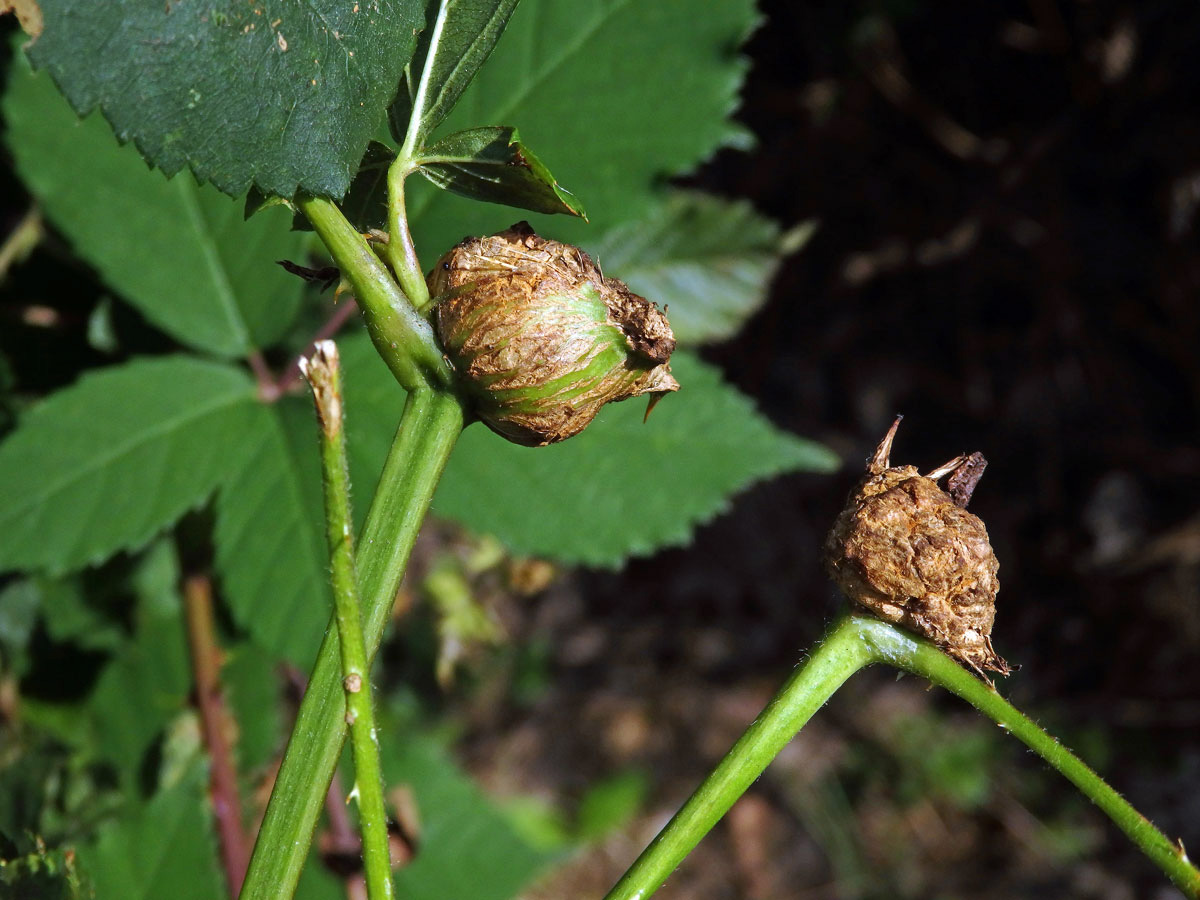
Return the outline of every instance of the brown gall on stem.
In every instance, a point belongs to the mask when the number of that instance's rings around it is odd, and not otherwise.
[[[541,446],[570,438],[584,429],[606,403],[650,394],[649,413],[658,398],[680,387],[670,372],[669,359],[676,342],[664,313],[616,279],[604,277],[596,264],[578,248],[538,236],[523,222],[497,235],[466,239],[439,260],[427,280],[436,304],[436,329],[448,359],[460,376],[475,415],[497,433],[520,445]]]
[[[897,417],[867,465],[867,474],[853,491],[823,545],[826,570],[855,607],[927,638],[988,681],[985,669],[1008,675],[1012,669],[993,649],[990,637],[994,621],[999,566],[983,522],[964,509],[987,464],[981,453],[959,456],[922,477],[914,466],[891,466],[891,448],[901,417]],[[949,494],[937,485],[937,480],[948,475]]]

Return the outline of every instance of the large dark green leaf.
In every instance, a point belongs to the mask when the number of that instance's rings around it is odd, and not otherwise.
[[[240,205],[185,176],[168,181],[148,169],[132,147],[119,148],[99,114],[80,122],[45,74],[34,75],[18,56],[2,106],[8,123],[8,141],[20,174],[52,222],[115,291],[157,325],[185,344],[216,354],[237,357],[274,341],[291,325],[303,286],[274,265],[274,259],[299,256],[303,237],[287,233],[288,213],[277,209],[244,223]]]
[[[421,153],[421,173],[440,188],[474,199],[516,207],[546,214],[563,213],[587,218],[579,201],[561,187],[547,168],[521,141],[516,129],[508,127],[482,127],[452,134]]]
[[[30,411],[0,448],[0,535],[0,570],[14,568],[65,571],[102,560],[118,550],[139,547],[189,509],[204,501],[225,475],[227,467],[237,460],[242,434],[254,405],[254,384],[240,369],[187,357],[140,360],[86,375],[75,385],[54,394]]]
[[[187,166],[226,193],[240,196],[253,183],[265,193],[291,196],[297,189],[339,198],[394,95],[422,22],[422,0],[214,0],[208,3],[153,0],[42,0],[46,28],[29,52],[37,65],[48,70],[80,114],[100,106],[121,141],[133,141],[150,162],[171,175]]]
[[[754,410],[749,400],[722,381],[717,371],[680,352],[671,361],[683,390],[663,399],[643,425],[644,402],[612,404],[580,435],[557,445],[534,449],[513,446],[480,426],[470,427],[459,441],[433,503],[433,512],[457,519],[476,531],[495,534],[516,551],[549,556],[566,562],[616,566],[627,556],[647,554],[663,546],[687,542],[694,527],[726,509],[729,495],[758,480],[791,470],[829,471],[837,465],[836,456],[821,446],[779,431]],[[391,430],[378,424],[395,421],[404,398],[364,337],[341,341],[346,380],[347,433],[353,477],[365,486],[371,484],[381,468]]]
[[[393,136],[402,144],[410,130],[410,120],[416,118],[412,149],[419,150],[427,137],[450,112],[469,83],[492,51],[519,0],[436,0],[431,6],[431,20],[420,37],[417,49],[405,71],[405,82],[390,113]]]
[[[662,306],[669,306],[669,321],[680,344],[693,344],[730,338],[764,302],[767,291],[784,253],[795,252],[812,232],[814,225],[806,225],[782,235],[776,224],[756,213],[747,201],[732,202],[694,192],[676,192],[644,218],[613,229],[586,247],[607,273],[623,279],[631,289]]]
[[[513,125],[559,179],[586,200],[591,229],[581,222],[562,218],[532,222],[539,232],[574,244],[645,214],[656,200],[656,190],[665,177],[692,169],[722,145],[745,143],[745,132],[729,121],[746,66],[736,49],[757,21],[753,0],[715,0],[700,7],[688,0],[561,2],[554,0],[525,0],[512,16],[503,39],[444,125],[452,131],[499,123]],[[429,262],[465,235],[496,232],[513,223],[512,213],[480,206],[417,183],[412,185],[410,205],[418,247]]]
[[[314,414],[306,398],[296,397],[258,410],[240,438],[245,448],[245,462],[233,470],[218,496],[215,538],[218,570],[225,597],[236,619],[262,648],[306,668],[310,665],[332,611]]]

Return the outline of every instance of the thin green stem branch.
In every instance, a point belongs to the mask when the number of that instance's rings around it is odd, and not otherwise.
[[[872,661],[871,651],[858,637],[846,619],[833,628],[813,652],[810,658],[799,666],[734,746],[608,894],[605,900],[641,900],[651,895],[753,782],[760,776],[770,762],[849,676]]]
[[[359,806],[366,886],[371,900],[391,900],[395,896],[391,872],[387,819],[384,804],[382,775],[362,628],[351,522],[348,467],[343,426],[343,397],[337,347],[332,341],[321,341],[316,345],[312,356],[302,368],[312,387],[320,428],[320,446],[326,515],[327,539],[330,551],[333,594],[342,668],[342,684],[345,691],[346,719],[350,726],[355,769],[355,790]]]
[[[925,677],[962,697],[1028,745],[1095,802],[1189,898],[1200,897],[1200,872],[1189,863],[1182,847],[1171,842],[1086,765],[984,683],[932,645],[877,619],[849,616],[834,624],[808,661],[797,669],[751,726],[606,897],[605,900],[645,900],[651,895],[816,711],[857,669],[881,661]]]
[[[411,235],[407,220],[405,202],[405,180],[412,171],[412,165],[403,153],[390,166],[388,174],[388,229],[389,237],[387,248],[388,259],[399,283],[414,309],[423,311],[428,305],[430,297]]]
[[[356,231],[335,204],[323,198],[301,197],[297,204],[331,252],[334,260],[350,282],[374,344],[401,385],[410,392],[427,387],[448,387],[454,383],[453,372],[444,357],[429,322],[414,308],[423,304],[428,295],[414,252],[411,259],[404,258],[397,272],[405,291],[396,282],[362,235]],[[408,302],[407,291],[418,292],[421,299]]]
[[[420,525],[447,460],[464,424],[463,408],[452,394],[426,389],[411,392],[358,543],[359,587],[364,604],[362,612],[363,636],[369,664],[379,644]],[[322,803],[347,735],[336,626],[332,622],[323,642],[268,804],[241,896],[242,900],[277,900],[291,897],[306,859]]]
[[[994,688],[974,676],[933,645],[874,619],[857,619],[857,630],[874,649],[876,659],[917,674],[961,697],[1025,744],[1065,777],[1090,799],[1189,897],[1200,897],[1200,870],[1191,865],[1181,845],[1168,838],[1085,763],[1001,696]]]

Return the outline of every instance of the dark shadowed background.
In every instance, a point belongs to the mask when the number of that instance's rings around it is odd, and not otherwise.
[[[818,547],[860,468],[896,413],[905,414],[892,460],[929,469],[962,452],[981,450],[990,462],[971,507],[987,523],[1002,569],[994,645],[1019,670],[999,688],[1082,755],[1166,832],[1200,853],[1200,306],[1200,6],[1183,2],[896,3],[763,3],[766,21],[745,48],[753,63],[739,117],[758,139],[752,152],[725,151],[688,181],[725,196],[745,197],[785,226],[818,219],[817,236],[778,274],[769,303],[736,340],[705,351],[776,423],[834,447],[846,463],[839,475],[779,478],[739,497],[728,515],[701,530],[693,546],[630,563],[622,573],[567,572],[535,600],[498,599],[509,632],[541,660],[543,689],[525,697],[502,667],[461,701],[466,761],[492,790],[574,801],[597,779],[626,771],[641,779],[649,799],[634,825],[557,873],[530,897],[599,897],[723,753],[840,608],[819,564]],[[659,893],[674,900],[851,898],[1176,897],[1159,872],[1058,776],[952,697],[881,670],[856,675]],[[42,298],[61,314],[54,332],[3,307],[3,351],[29,393],[71,382],[76,372],[46,357],[50,346],[88,368],[105,359],[88,348],[86,323],[98,289],[79,290],[80,269],[56,264],[67,253],[53,235],[29,264],[11,272],[12,296]],[[6,232],[26,208],[21,190],[7,171],[0,173]],[[139,350],[135,314],[117,304],[129,350]]]
[[[623,574],[579,577],[578,592],[535,611],[529,628],[553,646],[559,697],[478,737],[476,760],[501,758],[492,741],[506,743],[523,778],[545,779],[568,791],[621,764],[649,770],[665,817],[710,767],[839,608],[816,551],[864,460],[898,411],[906,414],[892,460],[928,469],[962,452],[981,450],[990,462],[971,507],[987,524],[1002,567],[994,645],[1020,669],[1000,689],[1089,760],[1167,833],[1200,848],[1200,364],[1200,241],[1200,10],[1188,3],[1032,3],[765,4],[767,21],[745,48],[754,61],[739,116],[759,141],[752,153],[725,152],[694,178],[707,189],[750,200],[787,226],[817,218],[818,234],[778,275],[769,304],[737,340],[707,353],[780,424],[829,443],[847,463],[839,476],[782,478],[747,493],[690,548],[632,563]],[[882,671],[859,674],[813,722],[660,894],[672,898],[1177,897],[1122,836],[1055,774],[952,697]],[[556,883],[541,896],[599,896],[640,847],[625,837],[578,865],[578,882]],[[637,836],[647,840],[664,819],[655,818]]]

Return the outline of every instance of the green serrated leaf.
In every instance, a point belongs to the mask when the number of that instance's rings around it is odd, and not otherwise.
[[[358,230],[365,232],[373,228],[381,228],[386,225],[388,167],[395,158],[397,152],[380,141],[372,141],[368,146],[347,194],[340,206],[344,215]],[[298,231],[312,231],[312,226],[303,214],[295,213],[292,228]]]
[[[469,429],[459,442],[434,501],[434,510],[462,521],[475,530],[497,535],[517,552],[598,566],[617,566],[628,556],[649,554],[662,547],[687,543],[694,528],[728,508],[728,496],[759,480],[793,470],[833,470],[837,461],[828,449],[777,430],[756,411],[748,399],[722,381],[717,371],[683,352],[672,356],[672,370],[682,386],[680,392],[664,398],[644,425],[642,403],[610,404],[582,434],[562,444],[531,450],[507,443],[482,429]]]
[[[188,176],[167,181],[148,169],[132,147],[118,147],[104,121],[96,114],[80,122],[45,74],[35,75],[18,53],[2,107],[9,126],[7,139],[20,174],[50,220],[115,291],[155,324],[183,343],[221,356],[243,356],[256,347],[268,346],[284,333],[297,311],[302,285],[275,266],[273,260],[300,254],[304,237],[287,233],[288,213],[277,209],[245,223],[242,206],[210,188],[201,188]],[[88,4],[86,10],[115,9],[122,3]]]
[[[81,869],[93,880],[96,898],[120,898],[124,900],[158,900],[169,897],[173,900],[211,900],[224,894],[211,825],[205,767],[194,765],[188,775],[170,788],[160,792],[142,809],[134,811],[102,830],[96,842],[79,848],[78,856]]]
[[[422,174],[438,187],[473,199],[516,207],[546,214],[562,213],[587,218],[582,206],[572,194],[561,187],[547,168],[521,141],[515,127],[482,127],[452,134],[425,150],[417,161]]]
[[[55,573],[97,562],[117,551],[138,547],[189,509],[204,501],[226,474],[254,405],[254,384],[241,370],[185,356],[138,360],[85,375],[77,384],[53,394],[23,417],[18,428],[0,446],[0,534],[0,569],[46,569]]]
[[[839,464],[835,455],[822,446],[777,430],[756,411],[748,399],[723,382],[718,372],[684,352],[672,357],[672,370],[683,386],[680,392],[664,398],[644,425],[642,403],[610,404],[582,434],[557,445],[535,449],[516,447],[481,427],[470,427],[460,439],[433,502],[433,512],[456,519],[476,531],[496,535],[517,552],[551,557],[565,562],[617,567],[629,555],[645,555],[665,546],[687,543],[694,527],[726,509],[728,496],[753,482],[792,470],[831,471]],[[346,382],[347,431],[353,476],[361,485],[373,484],[382,466],[390,433],[377,423],[394,421],[404,401],[388,371],[364,340],[340,342]]]
[[[531,847],[470,779],[459,770],[443,746],[427,736],[413,734],[411,728],[403,728],[407,740],[382,743],[382,762],[387,785],[408,784],[413,788],[421,828],[420,853],[396,874],[396,895],[411,900],[446,900],[453,897],[474,900],[506,900],[515,896],[552,857]],[[399,728],[382,709],[379,722],[385,733],[399,733]]]
[[[428,136],[448,115],[467,86],[491,53],[519,0],[438,0],[431,6],[432,20],[421,34],[417,48],[405,70],[405,81],[389,114],[394,138],[413,152],[420,149]]]
[[[572,220],[531,221],[538,233],[581,245],[589,236],[648,213],[665,177],[691,170],[722,145],[744,144],[745,132],[726,118],[734,109],[746,65],[736,49],[759,19],[752,0],[719,0],[705,4],[700,15],[695,4],[678,0],[637,3],[619,0],[572,3],[526,0],[514,13],[495,51],[444,125],[451,130],[473,128],[482,123],[507,122],[519,127],[524,142],[551,165],[557,178],[585,197],[592,229]],[[419,247],[433,258],[461,239],[467,229],[474,235],[498,232],[512,223],[509,212],[473,204],[416,182],[409,194],[410,218]]]
[[[777,224],[759,215],[747,201],[731,202],[697,192],[675,192],[644,219],[617,227],[586,247],[607,273],[624,280],[631,289],[661,306],[669,306],[669,320],[678,341],[685,346],[731,338],[764,302],[771,281],[779,267],[784,242]],[[794,239],[788,249],[800,249]]]
[[[332,611],[314,415],[308,403],[297,396],[258,410],[241,437],[248,450],[244,462],[230,474],[218,496],[215,537],[217,564],[225,597],[236,620],[265,650],[305,667],[310,666]]]
[[[120,140],[134,142],[147,160],[170,175],[186,167],[227,194],[239,196],[253,184],[264,193],[290,197],[298,190],[336,198],[345,193],[355,166],[380,123],[411,54],[422,19],[422,0],[214,0],[208,3],[125,0],[97,3],[86,0],[42,0],[45,30],[28,52],[37,65],[48,70],[80,114],[100,106]]]

